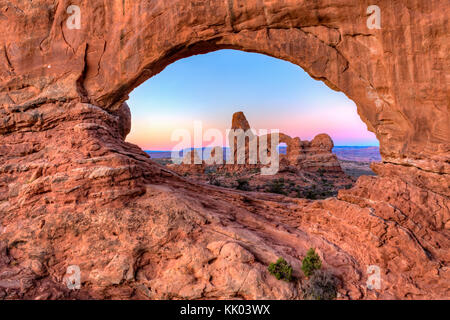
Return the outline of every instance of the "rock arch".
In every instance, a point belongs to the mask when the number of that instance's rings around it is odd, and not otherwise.
[[[0,254],[20,262],[21,268],[13,271],[31,279],[32,287],[16,288],[18,296],[35,298],[45,286],[39,279],[63,276],[66,262],[81,263],[91,288],[84,293],[94,296],[126,297],[137,292],[154,298],[179,297],[199,298],[212,296],[211,283],[192,279],[185,273],[177,274],[175,279],[164,273],[168,256],[154,256],[151,248],[165,245],[167,237],[178,244],[164,249],[164,255],[179,256],[176,248],[190,248],[175,262],[175,267],[191,263],[194,269],[215,260],[206,272],[219,279],[238,277],[233,265],[251,275],[234,287],[232,281],[217,283],[215,293],[227,297],[230,292],[243,297],[296,298],[295,289],[284,283],[282,291],[273,291],[271,280],[262,280],[266,264],[283,251],[296,270],[299,258],[312,244],[319,248],[326,266],[340,274],[346,281],[345,296],[352,298],[375,297],[364,288],[365,265],[375,263],[387,270],[382,297],[448,297],[448,271],[442,267],[448,259],[449,244],[445,234],[449,230],[450,118],[448,93],[449,45],[448,8],[440,1],[377,1],[382,13],[382,29],[367,30],[366,11],[371,2],[343,0],[338,2],[290,0],[281,1],[231,0],[80,1],[81,29],[67,29],[67,8],[72,1],[38,1],[0,4],[0,164]],[[266,54],[295,63],[332,88],[343,92],[357,104],[359,115],[380,140],[383,163],[373,166],[380,177],[362,177],[354,189],[341,192],[339,199],[293,205],[288,215],[283,207],[264,202],[270,210],[255,215],[248,207],[252,200],[245,196],[195,185],[152,163],[140,149],[122,141],[129,129],[129,113],[123,103],[131,90],[179,58],[229,48]],[[294,222],[304,233],[287,228],[283,240],[271,221],[288,225]],[[120,231],[127,239],[121,242],[107,241]],[[136,284],[160,289],[154,296]],[[217,242],[210,241],[218,230],[224,236]],[[179,285],[196,283],[185,292]],[[63,296],[70,294],[51,281]],[[265,231],[258,229],[261,224],[268,225]],[[65,250],[74,243],[77,250]],[[270,239],[280,243],[275,249]],[[226,268],[219,273],[218,263]],[[239,255],[227,255],[231,249]],[[247,228],[260,231],[243,232]],[[229,239],[247,239],[242,242]]]
[[[5,32],[2,40],[3,64],[0,103],[7,109],[39,105],[45,102],[79,99],[99,106],[107,110],[117,109],[132,89],[180,58],[225,48],[230,48],[267,54],[299,65],[314,78],[323,81],[331,88],[342,91],[357,104],[359,114],[370,130],[375,132],[380,142],[382,155],[386,162],[416,167],[422,170],[448,174],[449,131],[448,96],[446,89],[446,58],[442,54],[449,45],[442,41],[445,37],[445,12],[440,9],[438,1],[420,4],[413,11],[405,6],[384,1],[379,3],[386,26],[380,30],[367,30],[366,4],[347,1],[338,6],[330,6],[328,2],[282,1],[129,1],[105,3],[101,1],[91,1],[81,4],[82,29],[69,30],[64,22],[69,18],[63,2],[57,7],[49,1],[42,0],[22,8],[3,7],[5,18],[0,23]],[[16,35],[31,24],[39,25],[32,37],[22,40]],[[430,35],[423,44],[406,42],[406,34]],[[398,12],[410,18],[411,24],[405,27],[398,18]],[[400,48],[394,39],[405,40],[404,48]],[[425,45],[441,49],[428,51]],[[408,59],[408,52],[414,52],[414,59]]]

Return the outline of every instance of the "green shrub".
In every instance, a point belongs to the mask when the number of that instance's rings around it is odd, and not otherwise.
[[[321,168],[319,168],[318,171],[317,171],[320,177],[323,177],[325,172],[325,169]]]
[[[208,181],[210,185],[221,186],[221,182],[218,180],[217,179],[215,175],[213,174],[208,174]]]
[[[284,258],[280,257],[277,261],[276,263],[271,263],[268,268],[268,271],[273,275],[279,280],[283,280],[289,282],[292,280],[292,273],[293,269],[292,268],[289,264]]]
[[[250,190],[250,186],[249,181],[248,179],[238,179],[236,189],[245,191],[249,191]]]
[[[313,248],[310,248],[307,253],[306,257],[303,259],[302,264],[302,270],[307,278],[314,274],[315,271],[320,269],[322,267],[322,263],[320,258]]]
[[[318,199],[318,195],[317,195],[316,191],[307,190],[305,193],[305,197],[310,200],[314,200]]]
[[[217,167],[215,166],[208,166],[210,167],[206,167],[204,170],[204,173],[207,174],[213,174],[217,173]]]
[[[337,296],[337,289],[339,285],[339,280],[332,274],[326,271],[318,270],[307,280],[306,284],[302,287],[303,295],[304,299],[309,300],[334,300]]]
[[[285,182],[283,178],[279,178],[281,179],[276,179],[274,180],[268,185],[267,186],[266,192],[284,195],[287,195],[286,191],[284,190],[285,188]]]

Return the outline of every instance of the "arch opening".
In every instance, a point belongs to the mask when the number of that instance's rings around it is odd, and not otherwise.
[[[284,142],[280,143],[277,147],[277,152],[281,155],[287,155],[288,151],[288,145]]]
[[[131,108],[134,121],[128,141],[140,146],[156,161],[183,175],[200,182],[231,188],[279,193],[297,197],[320,198],[336,195],[338,189],[350,187],[358,176],[364,174],[373,174],[367,162],[357,165],[359,159],[348,159],[357,147],[361,155],[366,147],[376,154],[378,142],[373,134],[369,133],[357,114],[355,104],[341,93],[335,92],[312,78],[297,65],[265,55],[233,50],[221,50],[180,60],[136,89],[130,96],[128,103]],[[241,165],[228,163],[230,147],[226,131],[230,129],[253,129],[256,137],[276,129],[280,132],[280,143],[274,147],[278,151],[280,167],[275,175],[261,178],[261,163],[251,163],[248,154]],[[342,163],[333,152],[333,145],[337,146],[340,153],[348,157]],[[209,163],[216,154],[222,154],[223,163]],[[189,139],[180,143],[179,131],[187,132]],[[172,158],[174,150],[178,156],[182,152],[178,163]],[[194,136],[200,130],[200,145]],[[249,137],[246,137],[245,149],[249,149]],[[257,138],[258,152],[261,138]],[[214,132],[220,132],[218,139]]]

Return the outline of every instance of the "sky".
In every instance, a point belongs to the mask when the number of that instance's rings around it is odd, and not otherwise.
[[[355,104],[342,93],[334,91],[321,82],[313,79],[298,66],[285,61],[260,54],[243,52],[234,50],[221,50],[203,55],[198,55],[180,60],[170,65],[160,73],[142,84],[131,93],[128,102],[132,116],[132,129],[127,141],[138,145],[145,150],[160,151],[173,149],[180,141],[171,141],[172,133],[178,129],[185,129],[193,133],[194,121],[201,121],[204,131],[213,128],[218,129],[226,136],[226,129],[230,128],[233,113],[243,111],[253,129],[276,129],[293,137],[299,137],[303,140],[312,140],[317,134],[328,133],[332,138],[336,146],[379,146],[378,142],[374,134],[369,132],[357,113]],[[208,144],[206,140],[204,146]]]

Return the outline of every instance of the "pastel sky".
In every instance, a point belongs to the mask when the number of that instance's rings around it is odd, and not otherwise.
[[[133,91],[128,102],[132,115],[132,131],[126,140],[138,145],[145,150],[172,150],[178,141],[171,141],[172,132],[177,129],[185,129],[192,132],[195,120],[202,121],[204,129],[217,128],[225,134],[225,130],[231,126],[232,113],[239,111],[244,112],[253,129],[277,129],[293,137],[299,137],[303,140],[311,140],[319,133],[328,133],[334,141],[336,146],[377,146],[378,142],[374,134],[368,131],[366,126],[358,116],[355,104],[342,93],[333,91],[323,83],[313,79],[299,67],[288,62],[263,55],[232,50],[221,50],[204,55],[193,56],[173,63],[160,73],[147,81]]]

